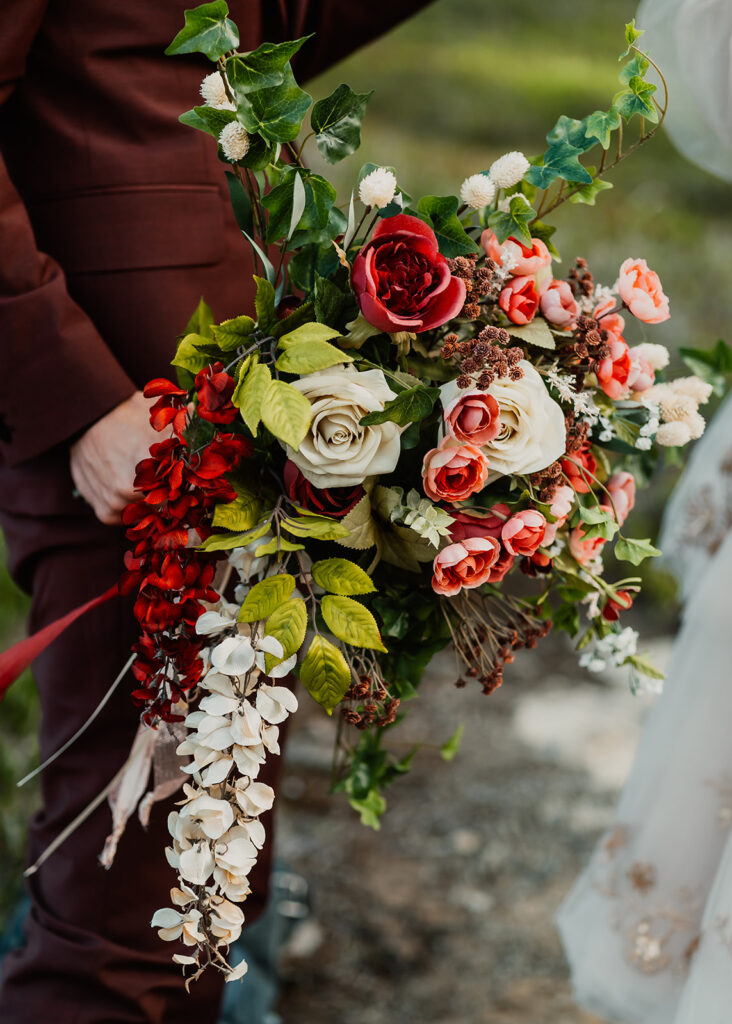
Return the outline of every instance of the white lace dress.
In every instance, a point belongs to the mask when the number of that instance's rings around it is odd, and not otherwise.
[[[601,839],[590,864],[559,911],[558,924],[571,967],[576,997],[581,1006],[609,1020],[638,1024],[732,1024],[732,400],[728,398],[695,453],[668,510],[662,544],[669,562],[680,573],[686,602],[682,629],[677,639],[664,692],[650,714],[630,777],[618,806],[615,826]]]

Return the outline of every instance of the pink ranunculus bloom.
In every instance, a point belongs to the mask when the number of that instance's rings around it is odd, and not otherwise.
[[[499,405],[495,398],[487,393],[476,389],[468,389],[463,391],[444,409],[444,420],[449,434],[457,440],[480,446],[493,440],[501,430]]]
[[[543,542],[547,522],[545,516],[536,509],[525,509],[514,514],[504,525],[501,532],[501,539],[506,550],[512,555],[531,556]]]
[[[628,380],[628,385],[631,391],[638,395],[640,395],[652,387],[655,381],[655,373],[649,361],[645,358],[636,354],[636,349],[630,349],[631,368]]]
[[[514,257],[515,263],[511,272],[515,276],[533,276],[538,275],[551,266],[552,257],[544,241],[533,237],[531,247],[526,246],[516,238],[511,235],[503,245],[503,251],[509,253]]]
[[[547,547],[554,543],[558,531],[565,523],[576,501],[575,490],[567,484],[563,484],[556,489],[550,507],[551,514],[557,517],[554,522],[547,522],[543,542],[543,546]]]
[[[608,358],[602,360],[597,364],[596,373],[601,388],[611,399],[616,400],[621,399],[629,393],[629,379],[631,371],[631,360],[628,347],[625,341],[613,339],[608,339],[610,354]]]
[[[610,314],[609,310],[614,309],[617,304],[613,298],[609,298],[604,302],[598,305],[592,313],[592,317],[599,321],[600,328],[608,333],[608,341],[624,341],[623,332],[625,328],[625,320],[621,314],[617,312]]]
[[[620,471],[615,473],[610,477],[605,485],[609,494],[601,503],[610,508],[614,507],[614,514],[619,525],[622,526],[635,503],[636,487],[635,479],[630,472]]]
[[[432,587],[435,592],[447,596],[455,596],[462,589],[473,589],[488,581],[492,568],[500,555],[500,544],[496,539],[489,537],[473,537],[447,546],[434,558]]]
[[[520,326],[524,325],[532,321],[537,311],[539,304],[539,295],[534,277],[525,276],[516,276],[509,279],[499,296],[499,306],[506,314],[511,322]]]
[[[579,308],[573,294],[570,286],[566,281],[553,279],[541,297],[540,305],[542,313],[547,321],[563,330],[568,330],[572,328],[579,313]]]
[[[644,322],[654,324],[666,321],[670,316],[668,299],[664,293],[658,275],[648,267],[644,259],[628,258],[621,266],[615,287],[622,300],[634,316]]]
[[[481,233],[480,244],[485,252],[487,257],[500,267],[502,263],[503,248],[499,242],[494,232],[489,227]]]
[[[451,437],[445,437],[439,447],[426,452],[423,462],[422,474],[425,494],[434,501],[445,501],[454,502],[464,500],[482,489],[485,484],[488,472],[488,461],[479,448],[470,444],[464,444]]]
[[[602,537],[585,538],[584,533],[581,526],[577,526],[570,533],[568,541],[568,546],[571,554],[580,565],[585,565],[597,556],[606,542]]]

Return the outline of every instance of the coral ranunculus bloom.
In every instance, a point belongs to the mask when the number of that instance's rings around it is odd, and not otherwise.
[[[539,295],[534,277],[526,276],[510,278],[499,297],[499,306],[504,311],[511,322],[517,325],[525,325],[533,320],[539,305]]]
[[[463,589],[473,589],[488,581],[492,568],[500,555],[500,544],[495,538],[487,537],[480,538],[476,537],[446,546],[436,557],[433,564],[434,574],[432,584],[433,589],[436,593],[446,596],[454,596]]]
[[[434,501],[463,501],[484,487],[488,471],[488,461],[478,447],[468,444],[463,444],[450,437],[444,439],[439,447],[431,450],[425,455],[423,465],[423,486],[426,495]]]
[[[629,258],[623,262],[620,268],[616,289],[622,300],[634,316],[646,323],[655,324],[668,320],[670,316],[668,299],[664,293],[658,275],[650,269],[644,259]]]

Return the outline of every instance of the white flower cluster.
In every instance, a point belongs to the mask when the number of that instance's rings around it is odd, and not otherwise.
[[[655,435],[656,442],[663,446],[680,446],[698,438],[704,433],[705,421],[699,412],[699,405],[707,402],[712,392],[712,387],[697,376],[689,376],[653,386],[648,393],[648,398],[658,405],[661,423]]]
[[[287,675],[294,665],[295,655],[268,668],[266,656],[281,660],[285,651],[276,638],[256,635],[248,625],[235,622],[239,606],[223,601],[202,615],[195,626],[199,634],[218,638],[204,654],[208,669],[198,686],[205,693],[198,706],[184,721],[190,733],[177,749],[178,754],[192,759],[183,769],[192,780],[184,785],[184,797],[180,810],[170,813],[167,824],[173,840],[165,855],[179,874],[179,885],[170,892],[174,907],[158,909],[151,922],[163,940],[179,940],[196,950],[190,955],[175,954],[173,961],[201,969],[212,961],[227,973],[226,981],[238,980],[248,969],[244,961],[231,970],[221,952],[239,937],[245,918],[239,905],[250,892],[248,878],[266,838],[260,816],[272,807],[275,793],[269,785],[256,780],[268,754],[279,754],[279,726],[297,707],[297,700],[289,688],[268,682]]]
[[[453,517],[443,510],[436,506],[428,499],[421,496],[415,489],[411,489],[403,500],[393,508],[390,514],[391,521],[400,522],[431,543],[437,548],[440,544],[440,537],[450,537],[450,527],[453,522]],[[400,492],[400,499],[403,492],[399,487],[392,490]]]
[[[524,154],[518,151],[512,151],[505,154],[492,163],[489,171],[490,177],[497,188],[510,188],[517,184],[521,181],[528,170],[530,165]]]
[[[464,179],[460,189],[460,199],[464,204],[473,209],[479,210],[492,203],[496,192],[496,186],[488,174],[478,173]]]
[[[597,640],[581,654],[579,661],[580,666],[594,672],[601,672],[609,666],[618,666],[623,664],[627,658],[637,654],[638,633],[630,627],[626,627],[619,632],[610,632],[604,637]]]
[[[236,109],[236,104],[230,100],[226,90],[224,80],[220,72],[216,71],[206,76],[203,80],[200,87],[200,93],[204,100],[205,104],[219,110],[228,110],[232,111]]]
[[[250,142],[248,133],[238,121],[232,121],[224,126],[219,135],[218,141],[227,160],[231,162],[236,162],[244,158],[249,149]]]
[[[599,408],[590,392],[576,392],[574,379],[570,376],[559,372],[556,367],[552,367],[546,374],[546,380],[556,391],[561,401],[573,404],[574,413],[591,427],[599,425],[601,429],[599,436],[599,441],[610,441],[614,435],[611,421]]]
[[[641,399],[640,404],[646,408],[649,412],[649,416],[645,424],[640,428],[638,437],[635,442],[635,448],[642,451],[650,450],[654,436],[655,437],[660,425],[660,412],[658,404],[651,398],[646,396]]]
[[[389,205],[394,198],[397,186],[397,179],[393,172],[383,167],[379,167],[364,177],[359,184],[359,198],[364,205],[371,207],[383,208]]]

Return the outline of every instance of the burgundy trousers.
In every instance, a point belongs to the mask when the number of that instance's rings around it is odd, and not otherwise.
[[[27,881],[31,904],[24,946],[6,957],[0,993],[0,1020],[6,1024],[216,1024],[222,989],[221,975],[210,970],[186,994],[180,969],[170,959],[178,944],[162,942],[148,924],[155,910],[169,904],[169,891],[176,878],[163,853],[167,842],[166,818],[176,799],[154,805],[147,830],[131,817],[111,868],[105,871],[97,862],[112,820],[106,800]],[[89,716],[126,661],[137,632],[129,601],[115,598],[78,620],[33,665],[41,700],[40,755],[43,760],[61,746]],[[106,786],[127,758],[140,717],[130,698],[132,679],[129,674],[88,731],[42,774],[43,808],[30,824],[28,860],[32,864],[52,840]],[[119,577],[125,542],[120,530],[101,526],[88,514],[76,521],[46,522],[46,537],[56,540],[23,566],[25,579],[32,587],[31,629],[35,630],[107,589]],[[248,924],[258,916],[265,901],[272,841],[262,853],[252,879],[253,892],[244,906]],[[12,564],[16,526],[27,537],[29,523],[2,517]],[[274,785],[275,763],[264,778]],[[264,824],[271,837],[272,818]]]

